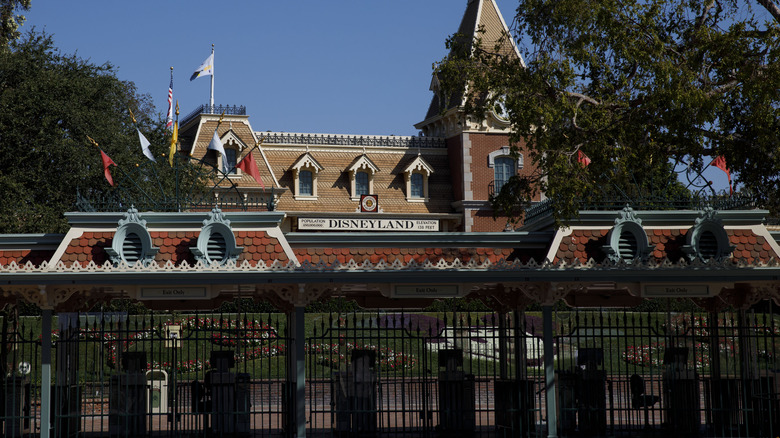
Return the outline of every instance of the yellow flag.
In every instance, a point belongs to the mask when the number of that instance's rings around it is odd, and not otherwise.
[[[168,160],[171,167],[173,166],[174,155],[175,155],[177,149],[176,144],[177,144],[178,130],[178,120],[174,124],[170,147]]]

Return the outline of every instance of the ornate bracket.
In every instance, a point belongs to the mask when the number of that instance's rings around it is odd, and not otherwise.
[[[724,289],[718,297],[727,304],[739,309],[746,309],[764,299],[772,299],[775,303],[780,305],[780,282],[765,282],[767,283],[738,284],[732,289]]]
[[[38,306],[43,309],[54,309],[66,302],[75,294],[79,293],[87,297],[91,295],[92,289],[84,289],[76,287],[70,287],[48,286],[41,285],[37,286],[19,286],[3,287],[2,292],[5,297],[9,297],[10,295],[14,295],[18,298]]]
[[[304,307],[313,302],[326,297],[333,293],[336,289],[333,285],[328,283],[320,284],[302,284],[295,284],[277,285],[256,290],[259,292],[265,293],[267,298],[277,307],[281,310],[289,311],[296,307]]]

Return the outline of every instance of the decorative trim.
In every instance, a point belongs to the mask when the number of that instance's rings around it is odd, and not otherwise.
[[[725,230],[722,220],[718,216],[718,212],[711,207],[706,207],[695,221],[695,225],[690,229],[686,235],[686,245],[682,246],[682,250],[691,261],[698,259],[707,262],[711,260],[720,260],[729,258],[736,246],[731,245],[728,235]],[[702,257],[701,238],[706,231],[712,233],[716,240],[716,253],[713,259],[706,259]]]
[[[86,289],[74,287],[42,286],[16,286],[0,288],[4,296],[15,295],[26,302],[34,304],[43,309],[54,309],[61,304],[69,300],[74,294],[79,293],[89,296],[92,289]]]
[[[519,157],[519,159],[515,159],[511,153],[511,148],[508,146],[504,146],[494,151],[489,153],[487,158],[488,160],[488,168],[495,168],[495,159],[499,157],[507,157],[511,158],[515,161],[517,165],[517,169],[523,169],[523,164],[522,153]]]
[[[622,235],[626,232],[632,234],[636,242],[637,246],[633,261],[639,260],[645,261],[653,249],[650,246],[648,237],[642,225],[642,221],[636,215],[632,208],[627,206],[619,212],[619,216],[615,221],[615,225],[612,227],[607,235],[607,244],[602,247],[609,260],[616,263],[624,260],[620,253],[619,243]]]
[[[289,287],[275,288],[274,291],[282,301],[292,304],[293,307],[304,307],[313,302],[330,295],[335,289],[333,285],[327,284],[301,284],[297,284],[297,289],[294,284]]]
[[[216,264],[223,265],[229,262],[235,262],[243,251],[243,247],[237,247],[235,236],[230,226],[230,220],[226,219],[224,213],[216,206],[209,214],[208,219],[204,220],[202,228],[195,247],[191,247],[191,250],[195,256],[196,260],[206,265]],[[219,260],[212,260],[208,254],[208,242],[213,234],[220,234],[223,238],[225,242],[225,255],[223,259]]]
[[[152,264],[159,248],[153,246],[151,237],[146,225],[146,221],[142,219],[140,214],[135,207],[131,207],[125,214],[123,219],[118,220],[118,227],[114,235],[111,248],[106,248],[106,251],[111,261],[115,266],[124,263],[132,266],[138,264],[145,266]],[[132,234],[137,235],[140,239],[141,245],[139,257],[137,262],[129,263],[124,254],[124,244],[126,237]]]

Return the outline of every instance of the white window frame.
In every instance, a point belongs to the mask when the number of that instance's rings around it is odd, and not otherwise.
[[[406,188],[406,200],[409,202],[426,202],[430,199],[429,194],[429,176],[433,173],[433,169],[419,154],[404,170],[404,176]],[[422,175],[423,193],[423,197],[413,197],[411,180],[413,174],[418,174]]]
[[[357,172],[366,172],[368,175],[368,194],[375,194],[374,185],[375,173],[379,171],[375,164],[364,154],[355,161],[347,170],[350,181],[350,199],[353,201],[360,201],[360,195],[356,194],[356,176]]]
[[[236,166],[241,160],[241,154],[246,147],[246,146],[236,135],[231,129],[220,139],[226,152],[229,148],[235,150],[236,154]],[[228,178],[232,179],[241,178],[243,174],[241,169],[235,167],[235,173],[228,173]],[[225,169],[224,162],[225,158],[217,151],[217,163],[220,169]]]
[[[293,199],[297,200],[310,201],[318,199],[318,176],[320,171],[324,169],[311,155],[309,152],[300,157],[291,168],[294,183],[293,192]],[[312,174],[312,195],[307,195],[301,194],[300,189],[300,171],[310,171]]]

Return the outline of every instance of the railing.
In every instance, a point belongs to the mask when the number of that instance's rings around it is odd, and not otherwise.
[[[627,205],[636,210],[702,210],[708,207],[719,210],[752,209],[758,206],[756,201],[752,196],[737,195],[729,197],[706,197],[674,198],[652,197],[631,199],[621,198],[609,199],[580,203],[580,210],[593,210],[598,211],[621,210]],[[533,204],[526,211],[525,221],[551,214],[554,207],[554,200],[548,199]]]
[[[184,125],[200,114],[215,114],[236,115],[246,115],[246,106],[214,105],[203,104],[199,106],[180,121],[180,125]]]
[[[304,314],[304,332],[293,338],[285,313],[197,314],[60,314],[52,336],[54,360],[50,393],[55,436],[109,436],[206,437],[291,435],[292,410],[297,410],[288,373],[292,353],[303,342],[306,375],[305,422],[311,436],[349,435],[353,431],[373,436],[428,436],[533,437],[548,435],[544,327],[550,329],[558,409],[555,422],[559,437],[699,436],[704,437],[772,437],[780,435],[780,319],[775,304],[767,300],[750,310],[709,312],[675,300],[647,300],[634,310],[572,309],[561,306],[546,317],[537,312],[360,311]],[[25,317],[2,322],[3,411],[2,436],[39,437],[43,423],[41,318]],[[251,308],[262,303],[242,303]]]
[[[445,148],[446,144],[444,138],[434,137],[404,136],[369,136],[325,134],[287,133],[275,132],[262,133],[264,140],[264,144],[294,144],[317,145],[348,146],[383,147],[418,148]]]

